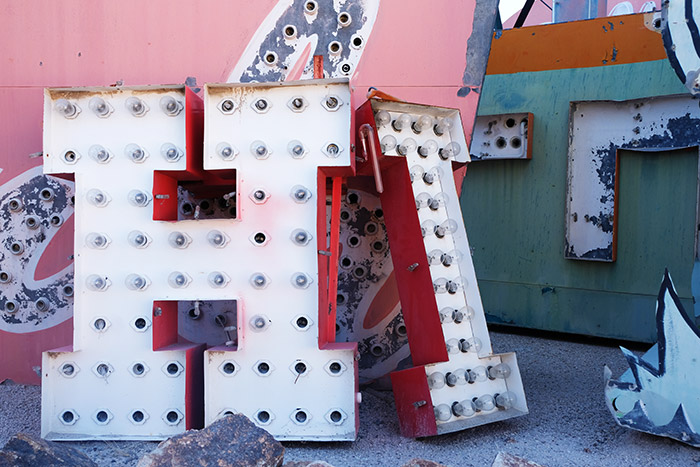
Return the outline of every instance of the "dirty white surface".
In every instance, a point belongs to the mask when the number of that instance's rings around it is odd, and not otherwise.
[[[406,439],[400,436],[391,393],[368,389],[363,391],[364,400],[360,407],[361,426],[357,442],[312,443],[286,442],[285,461],[322,459],[337,467],[352,466],[399,466],[415,456],[454,466],[489,466],[500,450],[549,466],[696,466],[700,461],[700,451],[678,442],[618,427],[606,409],[603,396],[603,364],[608,364],[616,375],[628,367],[618,347],[491,332],[494,351],[511,350],[517,352],[530,410],[530,415],[460,432],[421,440]],[[0,446],[18,431],[39,434],[40,388],[0,383]],[[155,447],[156,442],[70,442],[102,466],[135,466],[138,458]]]

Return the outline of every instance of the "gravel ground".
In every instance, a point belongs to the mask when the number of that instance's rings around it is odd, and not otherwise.
[[[285,442],[285,461],[322,459],[337,467],[350,466],[399,466],[414,457],[424,458],[452,466],[489,466],[500,450],[549,466],[699,466],[700,451],[675,441],[649,435],[618,427],[605,407],[603,395],[603,365],[608,364],[617,378],[627,367],[618,348],[609,343],[581,340],[575,342],[501,332],[491,332],[494,350],[498,352],[517,351],[530,411],[529,415],[460,432],[421,440],[406,439],[399,436],[392,393],[368,388],[363,391],[360,434],[356,442],[319,443]],[[40,433],[40,387],[4,384],[0,388],[0,446],[17,432]],[[153,449],[158,444],[153,442],[96,442],[67,443],[85,452],[101,466],[134,466],[140,456]]]

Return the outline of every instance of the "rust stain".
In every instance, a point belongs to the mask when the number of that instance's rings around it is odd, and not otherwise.
[[[206,90],[207,88],[207,94],[211,96],[229,95],[233,93],[233,86],[217,85],[207,85]]]
[[[214,359],[214,357],[221,357],[223,356],[225,352],[221,351],[215,351],[211,350],[207,352],[209,363],[211,363]]]
[[[73,89],[67,88],[47,88],[47,93],[53,101],[62,98],[72,100],[85,99],[93,96],[108,97],[112,97],[120,94],[127,93],[135,95],[154,94],[163,94],[177,92],[184,96],[186,87],[182,86],[164,85],[166,86],[140,87],[106,87],[84,88],[77,88]]]
[[[625,21],[620,21],[611,28],[607,17],[590,20],[544,25],[503,31],[499,39],[492,42],[491,52],[487,70],[488,75],[602,66],[600,56],[609,56],[610,50],[614,50],[614,64],[624,64],[667,59],[660,33],[647,25],[653,24],[653,19],[646,15],[635,14],[622,17]],[[586,40],[571,41],[572,37],[586,38]],[[612,59],[604,63],[612,63]]]
[[[141,88],[137,89],[121,88],[125,91],[130,91],[133,95],[150,94],[164,94],[168,93],[177,92],[184,96],[185,92],[185,86],[171,87],[165,86],[163,87],[154,87],[150,89]]]

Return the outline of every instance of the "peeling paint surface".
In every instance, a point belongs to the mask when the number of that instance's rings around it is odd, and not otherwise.
[[[395,370],[410,367],[410,352],[398,294],[380,200],[376,193],[359,188],[349,189],[341,207],[341,232],[340,237],[341,249],[338,281],[337,336],[338,341],[357,342],[360,355],[359,370],[361,383],[366,383],[383,376]]]
[[[72,216],[73,210],[71,199],[73,195],[73,183],[43,175],[40,166],[25,172],[0,188],[0,272],[8,275],[6,280],[0,280],[0,331],[15,333],[27,333],[50,328],[70,318],[72,314],[73,268],[71,258],[67,257],[56,263],[65,265],[45,276],[38,267],[43,255],[65,221]],[[46,200],[41,198],[42,193],[52,193],[52,199]],[[21,253],[17,254],[12,250],[18,245],[22,247]],[[69,231],[72,236],[72,225],[68,225]],[[16,208],[18,201],[21,208]]]
[[[227,82],[260,82],[296,80],[313,78],[313,55],[323,55],[324,77],[328,78],[352,76],[370,34],[379,8],[379,0],[317,0],[314,11],[309,11],[309,6],[314,4],[305,0],[280,0],[261,24],[229,76]]]
[[[698,101],[688,96],[671,96],[620,102],[598,101],[572,103],[570,111],[570,126],[568,158],[566,232],[566,258],[608,261],[614,261],[614,217],[616,193],[615,188],[617,153],[619,149],[643,150],[675,149],[697,146],[700,141],[700,109]]]

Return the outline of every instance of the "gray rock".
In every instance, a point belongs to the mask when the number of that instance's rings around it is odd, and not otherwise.
[[[266,431],[256,426],[244,415],[236,414],[221,418],[202,430],[191,430],[164,441],[154,450],[140,459],[137,467],[168,467],[172,466],[183,467],[225,467],[282,466],[285,448]]]
[[[499,452],[496,457],[491,467],[543,467],[541,465],[523,458],[515,456],[505,452]]]
[[[46,440],[24,433],[19,433],[11,438],[0,452],[0,467],[10,466],[17,467],[24,467],[45,466],[50,467],[59,466],[82,467],[96,467],[98,466],[83,453],[66,445]]]
[[[425,459],[415,458],[407,462],[401,467],[446,467],[445,465]]]

